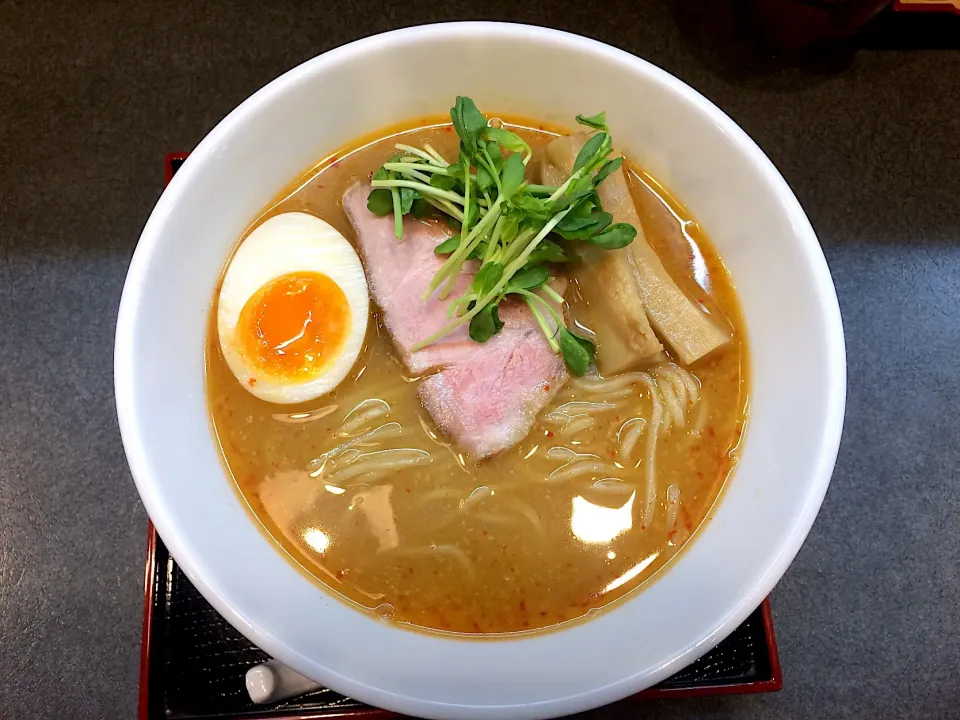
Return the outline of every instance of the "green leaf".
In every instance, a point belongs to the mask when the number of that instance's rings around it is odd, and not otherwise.
[[[483,257],[488,246],[488,243],[485,241],[480,241],[471,251],[468,255],[466,259],[479,259]]]
[[[494,288],[503,276],[504,266],[498,262],[488,262],[481,267],[474,278],[471,288],[478,296],[484,296]]]
[[[412,213],[415,219],[420,219],[426,216],[430,211],[431,207],[427,201],[421,197],[415,199],[412,206]]]
[[[595,348],[592,342],[571,332],[566,327],[559,327],[557,337],[560,347],[560,351],[567,368],[576,376],[584,375],[593,361],[595,353]]]
[[[548,203],[546,198],[538,198],[526,193],[520,193],[515,195],[510,199],[510,203],[516,208],[521,210],[529,216],[539,220],[549,220],[558,211],[554,209],[553,204]]]
[[[384,180],[391,179],[392,173],[381,166],[374,172],[372,176],[372,180]]]
[[[607,250],[618,249],[627,246],[634,240],[637,235],[637,230],[632,226],[626,223],[617,223],[609,227],[603,231],[586,239],[587,242],[593,245]]]
[[[578,114],[576,117],[576,121],[580,124],[597,130],[608,131],[608,127],[606,121],[605,112],[601,112],[594,116],[588,117]]]
[[[448,255],[454,252],[459,246],[461,241],[461,237],[459,234],[451,237],[439,244],[434,249],[434,253],[437,255]]]
[[[435,173],[431,177],[429,183],[432,187],[447,191],[452,191],[458,182],[456,177]]]
[[[612,222],[612,214],[601,212],[596,213],[591,213],[585,216],[581,216],[570,214],[563,218],[555,227],[556,230],[572,232],[577,232],[589,227],[594,226],[602,225],[601,230]]]
[[[524,140],[514,133],[500,128],[489,127],[482,133],[487,140],[493,141],[512,152],[517,153],[526,151],[529,147]]]
[[[570,184],[563,195],[556,199],[551,205],[552,212],[558,212],[569,206],[588,198],[594,203],[595,193],[592,181],[589,177],[583,177],[576,181]]]
[[[482,192],[488,190],[495,185],[494,179],[484,166],[478,167],[476,184]]]
[[[593,181],[594,188],[598,186],[612,173],[621,167],[623,161],[623,157],[618,157],[604,163],[594,176]]]
[[[472,318],[469,325],[469,335],[474,341],[482,343],[487,341],[502,329],[504,323],[499,319],[498,308],[498,302],[493,302],[484,307],[479,313]]]
[[[597,206],[597,199],[595,194],[583,198],[573,207],[572,207],[565,219],[572,218],[585,218],[590,216],[593,211]]]
[[[462,118],[460,110],[460,98],[458,97],[455,102],[455,106],[451,108],[450,113],[451,121],[455,131],[461,142],[461,148],[463,148],[464,139],[466,138],[467,134]]]
[[[502,166],[503,162],[503,158],[500,146],[497,142],[488,142],[486,146],[486,150],[495,167],[499,170]]]
[[[468,214],[469,224],[470,228],[474,227],[479,219],[479,213],[480,209],[478,204],[474,199],[471,203]]]
[[[421,198],[420,193],[416,190],[404,187],[399,189],[401,209],[401,214],[405,215],[411,212],[414,200]]]
[[[528,264],[536,264],[548,262],[558,263],[574,261],[580,259],[577,255],[570,252],[558,244],[548,239],[544,239],[537,247],[528,258]]]
[[[524,182],[525,167],[519,153],[512,153],[504,163],[501,175],[501,184],[503,193],[508,199],[515,195],[520,186]]]
[[[604,230],[612,221],[612,215],[604,212],[595,212],[586,217],[575,217],[567,216],[555,226],[554,231],[566,240],[586,240]]]
[[[595,359],[596,347],[594,343],[588,338],[567,330],[568,333],[577,341],[590,357],[590,362],[593,363]]]
[[[487,127],[486,118],[482,115],[473,101],[469,97],[457,96],[455,106],[451,110],[451,119],[455,129],[461,141],[461,147],[471,159],[476,153],[482,133]]]
[[[368,197],[367,206],[369,211],[374,214],[382,217],[391,213],[393,209],[392,197],[390,190],[383,188],[372,190]]]
[[[513,240],[518,234],[520,223],[523,217],[522,214],[512,210],[508,210],[503,217],[504,219],[501,228],[501,234],[500,238],[502,242],[507,243]]]
[[[607,138],[606,134],[601,132],[590,137],[581,149],[574,163],[573,172],[576,172],[590,163],[594,158]]]
[[[505,293],[515,292],[519,290],[532,290],[538,288],[550,279],[549,271],[544,266],[535,266],[531,267],[526,267],[511,278],[506,287]]]

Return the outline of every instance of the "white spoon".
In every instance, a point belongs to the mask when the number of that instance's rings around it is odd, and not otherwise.
[[[247,691],[252,701],[259,704],[269,704],[274,703],[321,688],[318,684],[296,672],[287,666],[276,660],[271,660],[265,663],[252,667],[247,671],[245,679]]]

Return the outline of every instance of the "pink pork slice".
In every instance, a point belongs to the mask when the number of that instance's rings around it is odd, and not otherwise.
[[[461,356],[469,355],[475,344],[470,338],[466,327],[459,328],[436,343],[416,351],[410,350],[416,343],[440,329],[449,322],[446,312],[450,299],[442,300],[435,294],[426,301],[421,299],[431,280],[446,258],[435,254],[433,249],[452,234],[444,225],[407,218],[404,222],[402,242],[396,237],[393,214],[379,218],[367,209],[367,198],[371,189],[367,184],[355,184],[344,194],[343,206],[355,230],[373,298],[384,312],[384,321],[409,371],[419,376],[453,363]],[[462,294],[472,283],[473,272],[461,274],[449,296],[454,298]],[[470,263],[475,272],[475,263]]]
[[[411,372],[419,374],[440,370],[420,384],[419,397],[439,428],[477,459],[505,450],[524,438],[545,406],[569,377],[561,358],[553,352],[527,305],[509,300],[501,305],[500,315],[505,327],[485,344],[471,341],[465,326],[435,344],[414,352],[409,348],[447,323],[446,310],[449,300],[438,300],[435,295],[425,302],[421,298],[442,261],[432,250],[449,235],[441,225],[405,219],[402,243],[395,237],[393,216],[381,218],[370,213],[366,206],[370,186],[358,184],[347,191],[342,202],[355,230],[372,294],[384,313],[384,321]],[[473,262],[458,279],[450,297],[461,295],[471,283],[477,265]]]
[[[474,457],[485,457],[513,446],[527,435],[538,415],[569,377],[562,359],[552,351],[543,334],[526,305],[511,301],[501,304],[499,315],[505,327],[485,344],[475,343],[471,354],[423,381],[419,389],[419,397],[439,427]]]

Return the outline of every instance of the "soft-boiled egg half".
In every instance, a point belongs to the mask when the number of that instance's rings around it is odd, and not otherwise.
[[[344,379],[358,358],[365,336],[369,311],[368,291],[363,269],[355,250],[343,236],[323,220],[303,212],[288,212],[271,217],[253,230],[241,244],[228,267],[219,294],[217,321],[221,352],[234,375],[247,390],[264,401],[287,404],[308,401],[329,392]]]

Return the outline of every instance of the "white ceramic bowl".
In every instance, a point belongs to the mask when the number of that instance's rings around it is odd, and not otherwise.
[[[141,236],[125,285],[117,328],[115,374],[118,415],[129,464],[148,513],[173,556],[212,605],[258,646],[320,683],[371,704],[416,715],[443,718],[535,718],[571,713],[617,700],[666,678],[704,653],[736,627],[772,589],[799,549],[820,507],[837,454],[845,396],[845,356],[836,294],[815,234],[786,183],[756,145],[722,112],[686,85],[650,64],[606,45],[564,33],[526,26],[468,23],[413,28],[365,39],[319,56],[282,76],[244,102],[203,140],[162,195]],[[557,631],[512,640],[468,641],[401,630],[357,612],[310,583],[261,535],[230,485],[212,437],[205,403],[203,349],[215,283],[226,257],[254,216],[286,183],[322,156],[365,133],[409,117],[443,112],[457,94],[470,95],[480,107],[570,124],[575,114],[606,110],[617,144],[678,194],[708,231],[733,275],[745,310],[753,367],[749,425],[740,465],[711,522],[657,581],[594,619]]]

